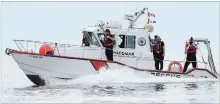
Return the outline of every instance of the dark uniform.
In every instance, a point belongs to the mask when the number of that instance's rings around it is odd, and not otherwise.
[[[90,45],[87,39],[85,38],[84,37],[82,41],[85,47],[86,46],[90,46]]]
[[[165,46],[163,41],[156,41],[153,52],[155,60],[155,66],[156,70],[159,70],[159,63],[160,65],[160,70],[164,69],[163,68],[164,53],[165,50],[162,48]]]
[[[109,29],[106,29],[105,33],[106,32],[104,39],[104,45],[106,48],[106,49],[105,53],[108,60],[113,61],[113,45],[114,47],[113,42],[115,42],[111,39],[107,37],[109,36],[113,38],[113,36],[111,34]]]
[[[195,67],[196,69],[197,64],[196,60],[197,60],[196,56],[196,52],[197,48],[196,45],[193,44],[192,41],[188,44],[187,43],[187,47],[189,47],[186,52],[187,52],[186,62],[185,63],[183,73],[185,73],[186,72],[188,67],[191,62],[194,69]]]

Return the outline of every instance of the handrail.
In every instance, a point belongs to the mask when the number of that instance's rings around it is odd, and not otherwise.
[[[100,50],[100,52],[101,56],[98,56],[95,58],[103,60],[103,56],[106,54],[103,54],[105,49],[107,48],[103,47],[98,47],[90,48],[85,46],[79,45],[64,44],[51,42],[34,41],[32,40],[12,40],[15,41],[15,42],[21,52],[23,48],[24,51],[29,51],[28,47],[29,49],[30,47],[29,48],[30,43],[34,43],[35,53],[37,49],[37,44],[47,44],[54,45],[54,48],[58,55],[60,56],[62,54],[66,55],[66,52],[73,51],[82,50],[81,56],[80,54],[79,57],[83,58],[87,58],[85,57],[84,57],[86,52],[85,50]],[[154,60],[152,57],[147,57],[142,55],[142,52],[140,52],[139,56],[136,57],[136,67],[139,67],[137,66],[138,64],[138,60],[141,59],[150,60]],[[23,42],[27,42],[27,49],[25,49],[25,48],[22,44]],[[165,62],[172,62],[172,60],[162,60]],[[199,65],[199,63],[203,63],[203,64],[207,65],[207,63],[196,61]],[[187,61],[177,61],[181,63],[185,62]],[[118,58],[117,62],[118,60],[120,63],[121,58]],[[188,61],[191,62],[196,62],[194,61]],[[112,50],[116,50],[118,49],[114,49]],[[160,60],[158,59],[154,59],[156,60]],[[75,46],[80,46],[78,47]],[[18,42],[19,44],[17,44]],[[20,46],[18,45],[20,44]]]
[[[81,46],[79,45],[66,44],[54,42],[45,42],[41,41],[27,40],[19,40],[15,39],[12,41],[18,42],[16,41],[20,42],[18,41],[25,42],[31,42],[36,43],[43,44],[47,43],[46,44],[54,45],[52,44],[56,45],[55,44],[58,46],[62,46],[64,45],[71,46]]]
[[[83,54],[84,52],[84,50],[101,50],[99,49],[104,50],[109,48],[101,47],[85,48],[86,46],[79,45],[65,44],[53,42],[45,42],[41,41],[25,40],[18,40],[14,39],[13,41],[16,41],[14,42],[18,45],[17,46],[21,51],[21,48],[22,46],[25,51],[29,50],[28,49],[28,43],[27,45],[27,49],[25,49],[21,42],[25,42],[30,43],[30,42],[35,43],[35,51],[36,49],[36,43],[43,44],[48,44],[56,46],[56,47],[53,48],[62,48],[65,50],[59,49],[55,49],[58,51],[68,51],[68,48],[72,46],[75,48],[78,48],[73,50],[83,50]],[[143,58],[141,53],[143,52],[140,52],[140,57],[136,57],[138,58],[142,57]],[[19,46],[16,42],[19,42],[21,47],[19,47]],[[170,61],[171,63],[171,60],[162,60],[165,61]],[[203,62],[198,62],[197,60],[197,63],[205,63]],[[185,61],[177,61],[180,62],[187,62]],[[190,62],[196,62],[194,61],[187,61]],[[109,50],[113,50],[112,49],[109,49]],[[59,47],[62,46],[64,47]],[[80,47],[75,47],[78,46]],[[117,49],[113,49],[114,50],[115,50]],[[158,60],[160,59],[155,59]],[[146,58],[145,56],[144,58]],[[205,64],[207,64],[206,62]],[[102,53],[101,54],[102,56]]]

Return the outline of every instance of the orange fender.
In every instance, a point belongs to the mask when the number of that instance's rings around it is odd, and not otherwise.
[[[41,54],[45,55],[48,51],[52,51],[52,53],[54,53],[54,49],[48,44],[45,44],[41,45],[41,46],[39,50],[39,54]]]

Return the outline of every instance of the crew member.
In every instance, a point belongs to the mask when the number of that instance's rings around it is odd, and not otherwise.
[[[198,49],[196,44],[194,44],[193,40],[194,42],[193,37],[191,37],[188,44],[186,46],[186,51],[187,55],[186,60],[183,71],[184,74],[186,72],[188,67],[191,62],[194,69],[195,67],[196,69],[197,64],[196,59],[197,61],[196,54],[197,49]]]
[[[105,53],[108,60],[113,61],[113,48],[114,44],[112,43],[114,43],[114,39],[112,34],[111,34],[109,29],[106,29],[105,32],[104,43],[104,47],[105,45],[106,49]]]
[[[163,68],[163,62],[165,54],[165,44],[164,43],[158,35],[156,38],[156,41],[154,50],[155,54],[154,52],[155,56],[155,66],[156,70],[159,70],[159,64],[160,66],[160,70],[164,69]]]
[[[84,37],[82,41],[83,45],[86,46],[90,46],[90,45],[87,39]]]

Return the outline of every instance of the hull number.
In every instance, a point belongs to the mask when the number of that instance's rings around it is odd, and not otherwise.
[[[29,55],[29,57],[34,58],[43,58],[43,56],[33,55]]]

